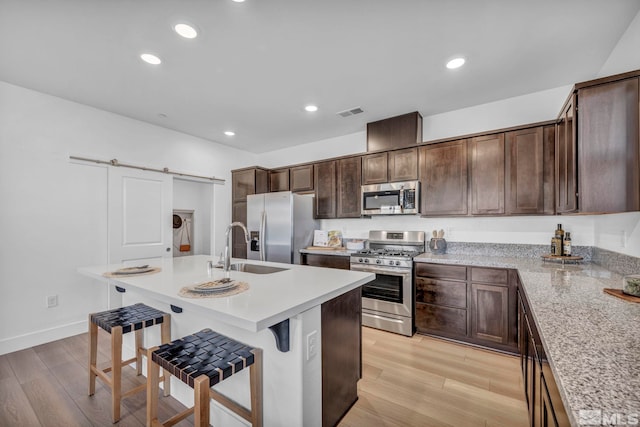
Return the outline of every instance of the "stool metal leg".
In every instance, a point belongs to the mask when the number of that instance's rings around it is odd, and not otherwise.
[[[91,314],[89,317],[89,351],[89,391],[88,393],[90,397],[95,394],[96,378],[97,376],[95,372],[97,360],[97,350],[98,328],[91,320]]]
[[[202,375],[194,380],[194,399],[195,403],[194,412],[194,426],[199,427],[209,427],[210,407],[210,380],[206,375]]]
[[[112,419],[114,423],[120,420],[121,385],[122,365],[122,339],[123,335],[121,326],[116,326],[111,329],[111,364],[112,404]]]

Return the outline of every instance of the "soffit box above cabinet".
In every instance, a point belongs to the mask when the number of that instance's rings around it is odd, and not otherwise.
[[[418,111],[402,115],[369,123],[367,125],[367,152],[386,150],[390,150],[399,148],[412,147],[422,142],[422,117]]]

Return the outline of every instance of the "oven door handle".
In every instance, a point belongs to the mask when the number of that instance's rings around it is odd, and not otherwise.
[[[408,269],[400,271],[392,270],[388,269],[384,267],[378,267],[374,266],[364,267],[359,264],[355,265],[352,264],[350,267],[350,270],[355,271],[367,272],[374,273],[378,273],[393,276],[404,276],[408,274],[410,275],[412,270],[411,268],[406,268]]]
[[[394,318],[371,314],[363,312],[362,315],[364,317],[369,317],[386,321],[391,322],[393,322],[401,324],[403,323],[403,320]]]

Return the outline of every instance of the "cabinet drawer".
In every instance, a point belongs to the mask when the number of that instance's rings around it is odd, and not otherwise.
[[[447,281],[418,277],[416,279],[416,301],[459,308],[466,308],[467,300],[467,287],[466,282]]]
[[[495,284],[501,284],[508,285],[508,270],[504,269],[484,268],[479,268],[475,267],[471,269],[471,280],[474,282],[481,282]]]
[[[449,335],[458,335],[463,337],[467,335],[467,315],[466,310],[462,309],[438,306],[421,303],[416,303],[416,327],[420,330],[427,332],[441,333]]]
[[[321,267],[341,269],[350,270],[350,256],[333,255],[329,255],[313,254],[307,253],[309,254],[302,254],[302,264],[305,265]]]
[[[466,266],[455,266],[438,264],[424,263],[416,263],[416,275],[437,278],[460,280],[467,280]]]

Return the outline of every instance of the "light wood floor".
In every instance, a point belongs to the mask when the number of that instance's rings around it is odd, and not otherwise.
[[[363,327],[363,378],[359,384],[359,400],[341,422],[340,427],[368,426],[395,426],[515,427],[527,425],[527,413],[523,395],[518,359],[418,335],[408,338]],[[87,335],[83,334],[9,354],[0,356],[0,426],[7,427],[50,426],[110,426],[110,392],[98,382],[94,397],[87,397]],[[141,427],[145,421],[145,394],[141,393],[124,400],[121,420],[118,425]],[[160,398],[160,417],[167,417],[185,408],[174,398]],[[135,376],[133,369],[124,369],[123,388],[144,382],[144,378]],[[108,361],[108,336],[101,331],[98,362]],[[177,426],[191,425],[191,417]]]

